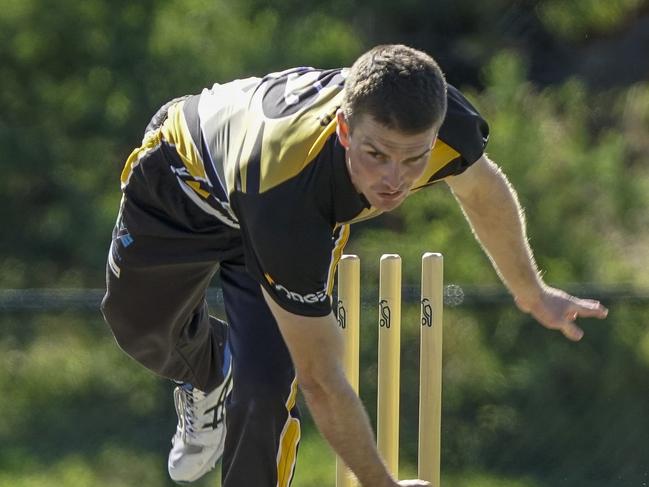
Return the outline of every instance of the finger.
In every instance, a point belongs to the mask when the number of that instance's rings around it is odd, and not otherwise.
[[[608,309],[599,302],[594,300],[579,299],[574,301],[573,306],[570,310],[576,313],[575,317],[589,317],[603,319],[608,315]]]
[[[560,331],[562,332],[564,336],[572,341],[580,341],[584,334],[583,330],[571,321],[562,321],[559,327]]]

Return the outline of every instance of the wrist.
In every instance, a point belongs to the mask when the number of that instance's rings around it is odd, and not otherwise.
[[[534,309],[541,300],[545,291],[545,287],[540,281],[537,285],[514,294],[514,300],[519,309],[527,313]]]
[[[398,486],[398,484],[388,473],[387,475],[384,482],[382,484],[381,483],[382,487],[393,487]]]
[[[398,483],[388,470],[384,463],[382,458],[377,455],[378,462],[377,466],[378,468],[380,464],[380,469],[376,469],[373,473],[371,477],[365,478],[361,485],[371,487],[377,486],[380,487],[396,487]]]

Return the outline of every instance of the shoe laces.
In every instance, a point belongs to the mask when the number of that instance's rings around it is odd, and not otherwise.
[[[197,389],[187,385],[178,386],[174,391],[174,402],[179,420],[178,427],[183,441],[185,442],[189,439],[196,439],[202,428],[199,423],[204,413],[200,411],[202,402],[205,398],[205,394]]]

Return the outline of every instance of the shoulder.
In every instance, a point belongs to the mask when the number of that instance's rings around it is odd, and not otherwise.
[[[457,151],[467,162],[475,162],[483,153],[489,138],[489,125],[469,100],[455,86],[448,84],[448,102],[447,113],[439,134],[440,140]]]
[[[240,170],[252,175],[259,183],[256,187],[261,192],[268,191],[298,175],[315,159],[325,146],[326,142],[335,130],[335,114],[341,104],[344,79],[341,69],[322,70],[311,68],[295,68],[281,72],[269,74],[261,80],[252,97],[246,121],[246,139],[240,161]]]

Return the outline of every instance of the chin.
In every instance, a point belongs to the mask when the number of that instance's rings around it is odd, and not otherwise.
[[[379,210],[384,212],[388,212],[393,210],[400,206],[404,199],[399,199],[401,200],[391,201],[379,200],[372,204],[375,208]]]
[[[399,207],[403,201],[404,200],[402,200],[385,207],[383,211],[385,211],[386,212],[391,211]]]

